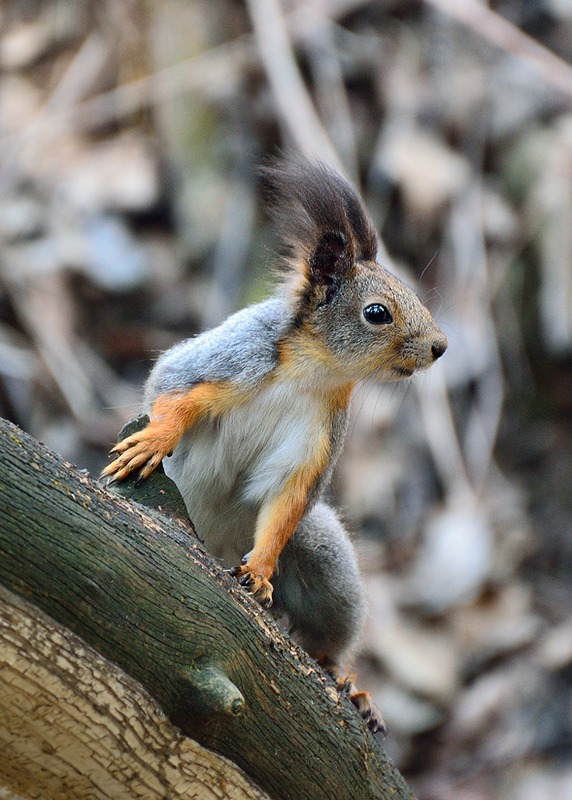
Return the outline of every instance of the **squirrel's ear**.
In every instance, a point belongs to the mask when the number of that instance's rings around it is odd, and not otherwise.
[[[309,260],[310,272],[310,279],[319,282],[325,281],[329,282],[333,279],[347,277],[352,269],[354,257],[352,244],[342,231],[328,231],[322,235],[316,247]]]
[[[329,293],[340,281],[352,276],[356,260],[375,260],[377,248],[376,234],[356,191],[346,180],[325,164],[291,154],[285,157],[268,163],[262,170],[269,207],[284,245],[287,262],[314,287],[327,286]]]

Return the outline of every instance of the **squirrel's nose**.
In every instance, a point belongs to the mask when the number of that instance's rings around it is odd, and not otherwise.
[[[445,352],[447,348],[447,340],[444,338],[435,341],[432,345],[431,350],[433,356],[435,360],[439,359]]]

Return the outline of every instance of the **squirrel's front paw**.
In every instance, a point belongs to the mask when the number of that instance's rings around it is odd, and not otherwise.
[[[109,455],[116,455],[116,459],[102,471],[102,478],[106,477],[111,482],[119,482],[125,479],[133,472],[138,470],[140,479],[145,479],[157,468],[170,449],[170,445],[165,445],[158,437],[154,435],[153,430],[148,427],[129,436],[115,445]]]
[[[262,575],[254,573],[248,564],[244,564],[230,570],[231,574],[238,578],[239,583],[259,602],[262,607],[269,608],[272,604],[273,587],[269,580]]]

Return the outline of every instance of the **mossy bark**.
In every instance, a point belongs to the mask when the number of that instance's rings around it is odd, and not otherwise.
[[[238,764],[269,796],[286,800],[324,799],[411,798],[411,793],[349,701],[339,693],[317,665],[289,639],[204,550],[189,526],[113,494],[9,423],[0,420],[0,584],[28,599],[142,684],[182,733]]]

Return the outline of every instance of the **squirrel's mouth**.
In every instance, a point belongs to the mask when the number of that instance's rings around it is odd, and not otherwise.
[[[396,365],[392,368],[394,373],[395,373],[401,378],[411,377],[414,373],[414,369]]]

